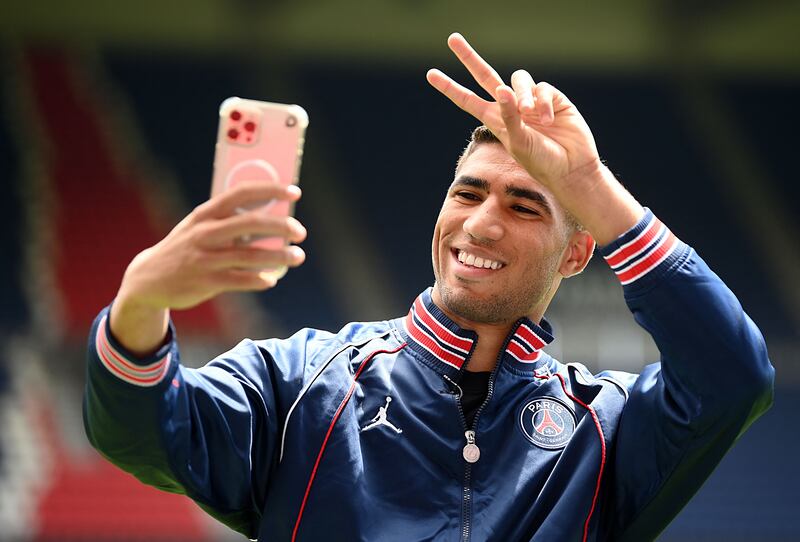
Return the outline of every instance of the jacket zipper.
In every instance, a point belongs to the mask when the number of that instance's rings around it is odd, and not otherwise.
[[[461,542],[469,541],[470,537],[470,522],[469,511],[471,503],[471,490],[470,486],[471,470],[471,464],[467,462],[465,468],[464,482],[462,488],[462,504],[461,513],[462,527]],[[469,438],[467,435],[472,434],[473,446],[474,444],[474,431],[470,431],[467,427],[466,420],[461,402],[461,398],[463,395],[463,391],[460,386],[446,375],[442,374],[443,379],[458,390],[458,394],[453,396],[455,402],[462,427],[465,431],[465,435],[469,445]]]
[[[452,380],[443,374],[446,380],[458,389],[458,395],[454,397],[464,431],[466,443],[463,453],[465,462],[465,473],[462,494],[462,542],[469,542],[471,535],[471,503],[472,499],[471,482],[471,475],[472,463],[477,462],[480,456],[480,450],[476,443],[476,428],[480,415],[492,397],[495,378],[503,355],[508,345],[509,337],[504,343],[499,353],[493,370],[490,376],[488,385],[487,396],[476,412],[473,420],[472,429],[468,428],[461,401],[463,390]],[[469,455],[468,450],[471,446],[477,451],[477,455]],[[468,460],[467,457],[474,457],[473,461]]]
[[[471,463],[466,462],[464,480],[462,490],[462,508],[461,512],[462,520],[462,534],[461,538],[462,542],[469,542],[470,538],[470,514],[472,493],[471,490]],[[474,431],[470,431],[467,427],[466,420],[461,402],[461,397],[463,393],[460,387],[453,382],[459,391],[459,395],[454,398],[457,406],[460,420],[465,431],[465,436],[472,433],[474,446]]]

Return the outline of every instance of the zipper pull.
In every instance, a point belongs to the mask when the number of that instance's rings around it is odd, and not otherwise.
[[[475,463],[479,460],[481,451],[475,443],[475,432],[470,430],[465,432],[465,435],[467,442],[462,451],[464,459],[469,463]]]

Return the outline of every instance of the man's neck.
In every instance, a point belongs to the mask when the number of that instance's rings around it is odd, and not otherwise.
[[[483,323],[471,321],[451,312],[435,294],[434,301],[437,305],[451,320],[464,329],[473,330],[477,335],[477,341],[467,366],[467,370],[473,372],[490,371],[494,369],[506,340],[514,325],[517,320],[500,323]],[[542,315],[530,315],[531,319],[535,322],[541,321]]]
[[[475,372],[484,371],[492,371],[497,363],[502,348],[517,319],[506,322],[491,323],[475,322],[452,312],[445,304],[434,286],[431,296],[436,306],[454,322],[464,329],[469,329],[475,332],[478,336],[477,342],[467,365],[467,370]],[[526,316],[535,322],[540,322],[544,313],[544,307],[537,307],[532,313]]]
[[[467,370],[474,372],[487,371],[492,371],[495,367],[502,347],[510,330],[510,326],[504,330],[497,328],[488,329],[482,332],[475,330],[478,334],[478,339],[467,366]]]

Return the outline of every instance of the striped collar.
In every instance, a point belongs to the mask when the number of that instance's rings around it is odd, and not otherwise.
[[[432,288],[428,288],[417,297],[403,321],[403,330],[411,347],[435,368],[450,376],[456,376],[465,368],[478,340],[477,332],[463,329],[454,322],[432,301],[431,294]],[[533,371],[538,370],[537,362],[541,357],[543,348],[555,339],[550,332],[527,318],[521,318],[515,324],[507,339],[504,358],[519,369]],[[549,324],[543,320],[543,324],[549,328]]]

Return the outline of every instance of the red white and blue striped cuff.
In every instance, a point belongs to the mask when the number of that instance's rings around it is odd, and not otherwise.
[[[645,209],[645,214],[638,224],[622,235],[615,241],[599,250],[618,278],[623,286],[631,285],[658,270],[670,266],[679,255],[683,244],[649,209]]]
[[[156,355],[156,360],[145,365],[141,364],[142,361],[122,353],[119,347],[115,346],[108,330],[108,314],[105,314],[99,324],[95,339],[95,347],[99,358],[104,367],[112,374],[118,378],[130,384],[142,387],[151,387],[160,383],[166,376],[169,370],[171,357],[171,352],[161,350]]]

